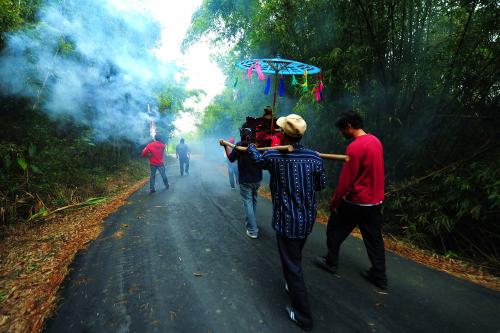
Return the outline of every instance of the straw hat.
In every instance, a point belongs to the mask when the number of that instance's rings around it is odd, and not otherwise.
[[[291,114],[285,117],[281,117],[277,119],[276,124],[283,129],[284,133],[291,137],[302,137],[306,131],[307,125],[305,121],[301,116],[295,114]]]

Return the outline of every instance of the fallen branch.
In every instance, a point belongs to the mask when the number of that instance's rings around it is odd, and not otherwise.
[[[60,211],[65,210],[70,208],[83,207],[99,204],[104,202],[108,199],[105,197],[94,197],[96,198],[91,198],[83,202],[62,207],[56,209],[48,213],[48,215],[50,215]]]
[[[67,209],[81,207],[85,207],[94,205],[102,203],[103,203],[108,199],[105,197],[94,197],[96,198],[91,198],[83,202],[75,204],[64,206],[51,211],[49,211],[44,207],[43,207],[36,213],[30,216],[27,220],[27,222],[29,222],[37,219],[42,217],[46,217],[53,214]]]

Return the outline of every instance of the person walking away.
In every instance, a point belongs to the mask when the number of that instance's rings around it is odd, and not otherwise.
[[[164,163],[165,163],[164,154],[166,145],[163,142],[161,136],[157,134],[154,137],[154,141],[148,144],[142,151],[141,156],[149,158],[151,174],[150,175],[150,193],[155,193],[155,182],[156,172],[159,171],[166,189],[170,188],[169,187],[169,183],[165,172],[165,168]]]
[[[303,118],[298,115],[291,114],[285,117],[278,117],[277,124],[283,132],[283,144],[292,144],[294,149],[292,153],[285,153],[274,150],[265,151],[262,156],[253,144],[249,145],[248,152],[250,159],[263,169],[269,170],[273,209],[272,227],[274,228],[284,276],[286,282],[285,287],[289,293],[291,304],[286,307],[289,318],[299,326],[307,330],[313,328],[313,320],[311,311],[301,263],[302,259],[302,250],[311,231],[316,218],[317,210],[315,192],[325,188],[325,177],[323,167],[323,162],[318,153],[303,146],[300,142],[305,132],[307,125]]]
[[[238,151],[237,149],[233,149],[229,154],[229,148],[225,146],[226,153],[230,162],[233,163],[237,161],[238,176],[241,199],[242,197],[245,219],[246,235],[253,239],[257,239],[259,230],[256,219],[256,211],[258,191],[262,177],[262,172],[260,168],[251,161],[247,153]],[[240,131],[241,137],[241,141],[237,143],[237,146],[248,146],[251,139],[251,130],[244,124]]]
[[[330,272],[335,273],[339,266],[339,253],[341,244],[357,225],[359,226],[368,256],[372,267],[367,271],[361,273],[364,278],[381,289],[386,289],[388,282],[386,274],[384,241],[381,233],[382,223],[381,207],[384,200],[384,172],[383,147],[378,138],[371,134],[366,133],[363,129],[362,119],[359,114],[353,111],[343,113],[336,121],[335,125],[346,138],[354,140],[347,146],[345,154],[349,156],[349,161],[345,162],[340,173],[338,184],[329,204],[331,212],[327,227],[327,254],[323,257],[318,257],[314,260],[318,266]]]
[[[180,169],[180,173],[182,177],[186,172],[186,175],[189,175],[189,168],[190,152],[189,148],[185,143],[185,139],[181,138],[180,142],[176,147],[176,157],[179,161]]]
[[[234,184],[239,185],[238,174],[237,164],[232,163],[227,157],[228,157],[229,151],[224,150],[224,155],[225,162],[226,160],[228,174],[230,185],[232,189],[236,189]],[[229,138],[229,142],[233,144],[235,143],[235,140],[233,137]]]

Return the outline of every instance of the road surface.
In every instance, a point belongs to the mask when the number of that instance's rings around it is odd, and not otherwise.
[[[238,190],[231,190],[222,164],[193,157],[189,176],[180,177],[177,164],[167,166],[170,187],[168,191],[162,190],[161,177],[157,177],[157,192],[150,195],[148,185],[132,195],[128,204],[106,219],[103,233],[84,251],[78,254],[61,291],[61,300],[57,313],[46,325],[47,332],[301,332],[286,316],[285,307],[289,299],[283,288],[283,278],[273,230],[270,225],[272,206],[268,200],[260,197],[257,217],[261,231],[256,241],[245,236],[242,206]],[[303,251],[303,266],[315,323],[314,332],[500,332],[500,300],[499,293],[434,270],[387,252],[389,290],[382,293],[363,279],[358,273],[370,266],[361,240],[349,237],[343,245],[341,256],[341,270],[338,275],[332,275],[317,268],[311,262],[314,257],[325,253],[325,226],[317,224]]]

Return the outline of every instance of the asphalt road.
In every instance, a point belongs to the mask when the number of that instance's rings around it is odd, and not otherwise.
[[[259,240],[249,239],[245,234],[242,206],[238,191],[230,189],[223,165],[194,158],[191,163],[191,175],[180,177],[177,164],[167,166],[170,188],[166,192],[157,176],[157,193],[150,195],[147,186],[129,197],[131,202],[106,219],[103,234],[84,251],[78,255],[61,291],[61,301],[56,315],[47,323],[45,331],[54,332],[301,332],[286,316],[285,307],[289,299],[283,288],[283,278],[273,230],[270,225],[272,207],[268,200],[261,198],[258,204],[258,222],[261,229]],[[478,286],[389,253],[387,257],[389,289],[384,293],[367,283],[358,273],[369,265],[362,241],[351,237],[342,246],[340,275],[332,275],[312,265],[312,258],[325,252],[325,226],[317,224],[303,251],[303,266],[315,323],[314,332],[500,332],[500,293]]]

